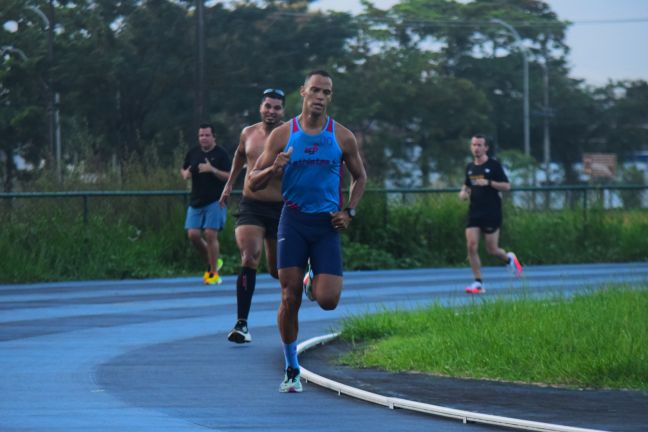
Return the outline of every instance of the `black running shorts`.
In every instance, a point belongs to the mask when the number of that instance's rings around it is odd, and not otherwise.
[[[283,202],[265,201],[261,201],[248,198],[242,197],[235,215],[236,219],[236,227],[244,225],[253,225],[265,228],[265,238],[277,239],[277,228],[281,212],[283,206]]]

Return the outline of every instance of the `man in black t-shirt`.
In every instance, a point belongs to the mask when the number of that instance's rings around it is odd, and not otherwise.
[[[468,257],[475,281],[464,289],[469,294],[485,293],[485,289],[481,274],[481,264],[478,252],[480,235],[483,231],[487,253],[501,259],[516,276],[521,276],[522,268],[514,252],[507,252],[498,246],[500,228],[502,221],[501,199],[500,192],[509,191],[511,187],[508,179],[500,163],[494,159],[488,157],[488,145],[486,139],[483,135],[476,135],[471,138],[471,151],[474,160],[467,165],[465,180],[458,197],[463,200],[470,199],[470,204],[465,232],[467,244]]]
[[[185,223],[185,228],[191,241],[207,262],[208,268],[203,277],[204,283],[210,285],[221,284],[221,279],[218,273],[222,264],[219,254],[218,232],[224,227],[227,214],[227,207],[221,206],[218,201],[228,177],[231,166],[231,160],[226,151],[216,144],[213,127],[208,124],[201,124],[199,128],[198,135],[199,145],[191,149],[186,155],[181,171],[183,179],[192,181],[190,200]]]

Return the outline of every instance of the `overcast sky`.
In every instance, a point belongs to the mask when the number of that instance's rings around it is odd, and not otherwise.
[[[598,85],[604,84],[608,79],[639,79],[648,80],[648,0],[545,0],[561,19],[574,22],[567,34],[567,44],[571,49],[569,60],[572,71],[571,76],[585,79],[588,83]],[[359,0],[320,0],[312,4],[313,8],[328,9],[357,13],[363,10]],[[373,0],[374,5],[380,8],[387,8],[396,3],[396,0]],[[595,23],[590,21],[608,21],[636,20],[641,22],[619,22]]]

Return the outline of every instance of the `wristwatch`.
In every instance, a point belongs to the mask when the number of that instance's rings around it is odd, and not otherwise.
[[[345,210],[351,219],[352,219],[356,216],[356,212],[355,208],[349,208],[348,206]]]

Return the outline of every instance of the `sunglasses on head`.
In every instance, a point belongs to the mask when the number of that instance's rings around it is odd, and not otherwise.
[[[285,94],[283,90],[279,89],[268,88],[263,91],[263,96],[272,95],[272,94],[277,95],[283,98],[284,96],[285,98]]]

